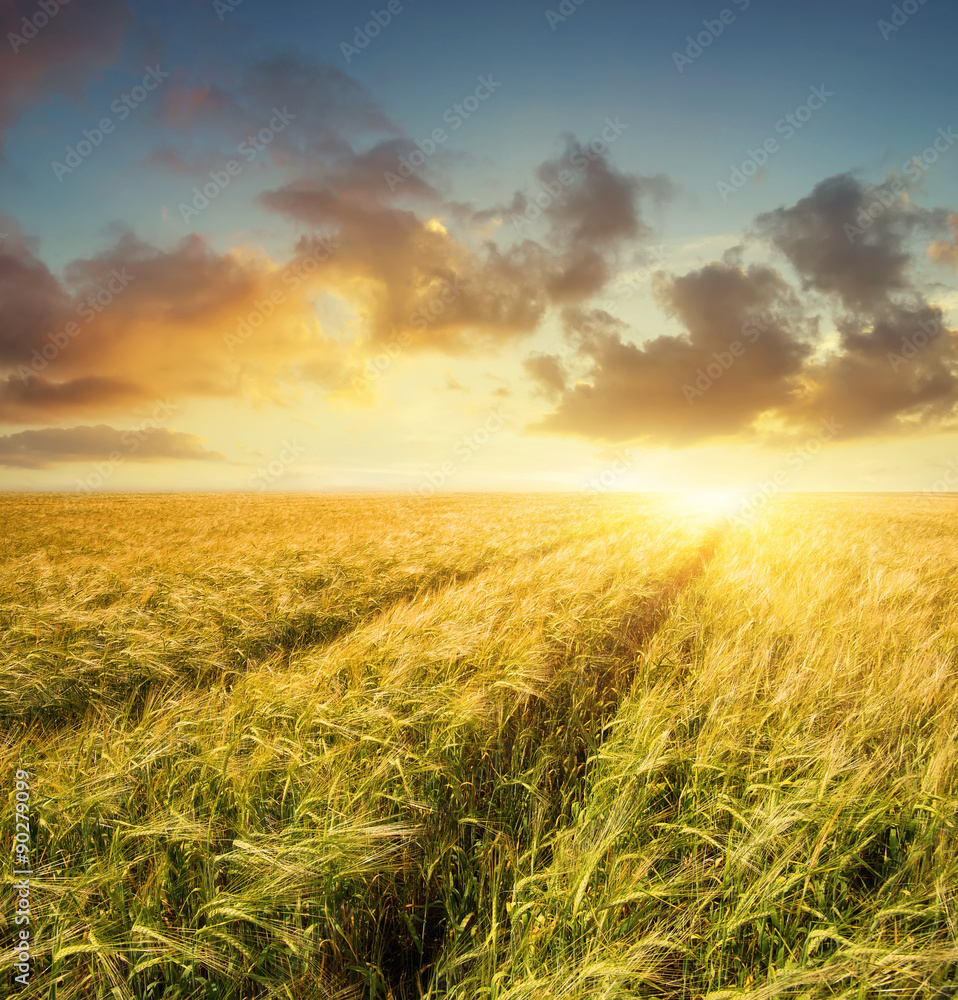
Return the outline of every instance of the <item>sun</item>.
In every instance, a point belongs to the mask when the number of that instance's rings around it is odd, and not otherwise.
[[[686,491],[683,495],[683,502],[696,513],[716,516],[733,514],[742,504],[744,497],[742,491],[730,489],[702,489]]]

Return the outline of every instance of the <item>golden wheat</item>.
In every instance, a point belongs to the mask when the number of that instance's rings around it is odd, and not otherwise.
[[[744,525],[694,511],[667,497],[454,497],[6,496],[0,504],[2,663],[4,830],[14,831],[14,771],[31,773],[33,969],[25,996],[78,998],[354,998],[885,997],[951,997],[958,968],[958,539],[958,502],[940,497],[785,497]],[[0,975],[14,974],[12,907],[6,908]]]

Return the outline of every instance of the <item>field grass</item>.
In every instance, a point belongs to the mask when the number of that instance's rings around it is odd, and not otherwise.
[[[958,969],[958,499],[927,496],[786,496],[744,526],[658,497],[5,496],[0,501],[0,684],[2,816],[5,844],[14,838],[14,771],[30,772],[32,973],[23,997],[237,1000],[241,998],[519,998],[951,997]],[[3,983],[13,983],[13,902],[0,915]]]

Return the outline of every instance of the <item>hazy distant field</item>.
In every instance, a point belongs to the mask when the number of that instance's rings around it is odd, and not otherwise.
[[[30,772],[32,974],[26,996],[146,998],[385,998],[842,997],[950,997],[958,963],[958,501],[944,497],[786,497],[743,526],[660,497],[382,497],[6,496],[0,502],[4,843],[13,843],[15,770]],[[3,982],[14,976],[11,896],[3,911]]]

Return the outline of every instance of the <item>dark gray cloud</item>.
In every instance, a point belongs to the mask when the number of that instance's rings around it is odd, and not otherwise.
[[[722,436],[742,436],[758,440],[770,434],[804,433],[824,420],[836,420],[843,438],[892,434],[953,426],[958,405],[958,332],[948,329],[941,309],[930,301],[914,272],[931,235],[942,229],[948,214],[943,210],[924,210],[905,198],[878,200],[879,192],[848,174],[824,180],[797,204],[758,216],[752,233],[778,250],[798,274],[804,295],[797,293],[779,272],[769,267],[739,267],[740,251],[683,277],[660,275],[655,284],[659,304],[685,331],[635,344],[623,324],[603,312],[566,311],[568,354],[545,361],[540,355],[526,365],[535,385],[557,398],[555,408],[535,426],[540,430],[608,441],[641,440],[671,444],[687,444]],[[928,251],[933,259],[949,262],[951,244],[936,241]],[[838,344],[822,342],[820,330],[829,319],[838,330]],[[882,208],[863,229],[860,224],[875,203]],[[563,377],[566,371],[576,371],[578,381]]]
[[[645,259],[641,249],[655,232],[647,217],[650,212],[658,213],[674,195],[674,187],[664,175],[651,177],[623,174],[612,166],[608,156],[578,142],[573,136],[566,136],[563,155],[544,162],[536,169],[533,189],[517,191],[508,204],[475,211],[471,219],[480,226],[497,217],[514,227],[524,238],[539,240],[551,259],[547,290],[551,300],[561,304],[576,304],[601,291],[623,262],[635,263]]]
[[[203,437],[160,427],[151,427],[122,430],[101,424],[97,425],[22,431],[0,437],[0,466],[39,469],[74,462],[113,460],[120,456],[126,461],[198,460],[224,461],[225,455],[206,449]]]
[[[681,277],[660,276],[655,290],[661,306],[682,323],[685,333],[655,337],[640,345],[629,342],[627,326],[602,310],[569,310],[565,313],[567,338],[573,350],[571,362],[578,368],[578,380],[558,378],[563,371],[559,357],[531,359],[530,371],[541,387],[559,395],[555,410],[536,426],[541,430],[614,442],[643,439],[676,445],[739,433],[765,411],[788,405],[797,388],[803,362],[811,350],[816,327],[804,318],[793,292],[775,270],[757,267],[747,269],[716,263]]]
[[[0,422],[11,424],[25,424],[72,416],[85,412],[94,413],[124,408],[142,402],[148,398],[142,387],[136,384],[102,376],[89,376],[58,382],[38,376],[19,377],[12,375],[0,380]]]
[[[760,215],[755,222],[755,232],[774,246],[785,256],[801,277],[805,288],[835,296],[846,310],[857,313],[873,310],[888,302],[894,294],[911,290],[913,257],[907,243],[917,235],[930,233],[943,227],[946,215],[943,210],[927,211],[900,195],[857,235],[847,226],[859,230],[863,211],[874,205],[884,208],[876,198],[876,189],[846,173],[821,181],[809,195],[792,206]]]
[[[27,360],[45,331],[55,329],[69,311],[73,303],[72,296],[36,255],[32,245],[14,230],[0,245],[0,365],[9,365]],[[3,217],[3,228],[16,230],[15,223],[7,217]]]
[[[665,178],[630,177],[613,170],[606,158],[570,142],[565,159],[547,161],[538,168],[537,179],[555,192],[544,211],[535,207],[544,220],[539,240],[512,225],[514,211],[525,212],[535,203],[518,193],[510,205],[478,210],[442,200],[437,187],[415,173],[395,189],[381,175],[406,140],[386,141],[352,160],[350,171],[319,172],[262,195],[263,204],[323,234],[332,235],[340,247],[326,274],[334,290],[362,288],[373,344],[405,338],[410,348],[426,348],[454,353],[488,348],[535,332],[550,307],[581,303],[605,287],[625,257],[634,262],[653,230],[643,217],[643,202],[660,206],[672,190]],[[494,237],[485,237],[478,246],[466,236],[471,229],[485,230],[492,223],[498,224]],[[436,224],[437,218],[458,222],[465,235]]]

